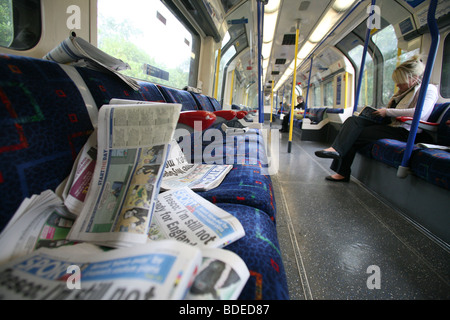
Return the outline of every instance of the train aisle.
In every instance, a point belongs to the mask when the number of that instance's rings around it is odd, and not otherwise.
[[[354,178],[349,183],[328,182],[323,178],[331,173],[329,166],[331,160],[314,157],[314,151],[328,146],[322,143],[300,141],[299,134],[294,134],[292,153],[288,153],[288,134],[284,133],[280,140],[279,169],[278,174],[272,176],[277,207],[277,228],[288,280],[291,300],[333,299],[450,299],[450,252],[430,239],[421,231],[400,215],[398,211],[378,199]],[[281,125],[273,124],[272,128],[277,129]]]

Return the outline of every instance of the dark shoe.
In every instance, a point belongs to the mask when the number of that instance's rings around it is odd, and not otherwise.
[[[284,129],[280,129],[279,132],[284,133],[290,132],[288,130]]]
[[[348,182],[350,181],[350,177],[346,177],[341,179],[337,179],[333,178],[330,174],[330,176],[325,177],[326,180],[334,182]]]
[[[323,158],[327,158],[336,159],[334,160],[340,159],[340,156],[338,152],[336,152],[320,150],[321,151],[316,151],[315,154],[318,157]]]

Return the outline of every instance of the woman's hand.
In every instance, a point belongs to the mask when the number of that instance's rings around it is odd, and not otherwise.
[[[373,112],[373,114],[378,116],[385,117],[386,117],[386,108],[380,108],[382,109],[378,109],[378,110]]]

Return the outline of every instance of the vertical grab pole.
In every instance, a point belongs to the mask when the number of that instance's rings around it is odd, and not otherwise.
[[[270,121],[270,126],[272,126],[273,114],[273,108],[274,92],[273,93],[274,85],[274,81],[272,81],[271,92],[271,104]]]
[[[311,63],[309,72],[307,88],[306,98],[305,105],[304,115],[303,118],[305,119],[308,107],[309,92],[310,88],[311,77],[313,64],[313,56],[311,56]]]
[[[371,29],[369,27],[369,23],[366,31],[364,48],[362,58],[360,70],[358,78],[357,88],[355,94],[355,102],[353,112],[357,111],[362,82],[362,80],[364,73],[365,64],[368,47],[370,36]],[[368,19],[370,19],[373,14],[374,16],[375,12],[374,9],[370,14]],[[372,0],[371,8],[373,8],[375,4],[376,0]]]
[[[289,136],[288,149],[288,153],[291,153],[292,144],[293,132],[294,106],[295,106],[296,98],[295,90],[296,86],[297,66],[298,47],[299,31],[299,26],[297,23],[296,34],[295,42],[294,71],[293,75],[292,96],[291,104],[290,119]]]
[[[262,71],[262,47],[263,25],[263,12],[264,6],[262,1],[258,0],[257,5],[258,35],[257,39],[258,45],[258,101],[259,119],[259,123],[263,124],[264,120],[264,110],[263,99],[262,76],[263,78]]]
[[[399,167],[397,173],[397,177],[404,178],[408,175],[408,166],[416,136],[418,127],[427,90],[430,80],[433,67],[435,60],[440,39],[439,31],[435,17],[435,15],[437,4],[437,0],[431,0],[430,2],[427,19],[432,40],[426,66],[424,73],[417,103],[407,142],[406,149],[403,156],[402,163]]]
[[[214,89],[214,97],[217,101],[218,88],[219,72],[221,56],[221,48],[219,48],[218,52],[216,68],[215,86]]]

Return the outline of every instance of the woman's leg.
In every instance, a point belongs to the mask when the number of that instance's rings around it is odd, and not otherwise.
[[[361,118],[353,116],[347,119],[344,123],[334,141],[331,146],[341,157],[345,157],[345,155],[349,152],[361,133],[365,128],[375,126],[379,126],[373,122],[366,119]]]
[[[357,151],[368,143],[381,139],[393,139],[401,141],[407,141],[409,133],[409,131],[401,127],[393,127],[385,125],[374,125],[365,128],[361,131],[359,136],[355,140],[353,144],[341,158],[334,160],[330,168],[334,171],[340,175],[345,177],[349,177],[351,173],[351,166]]]

